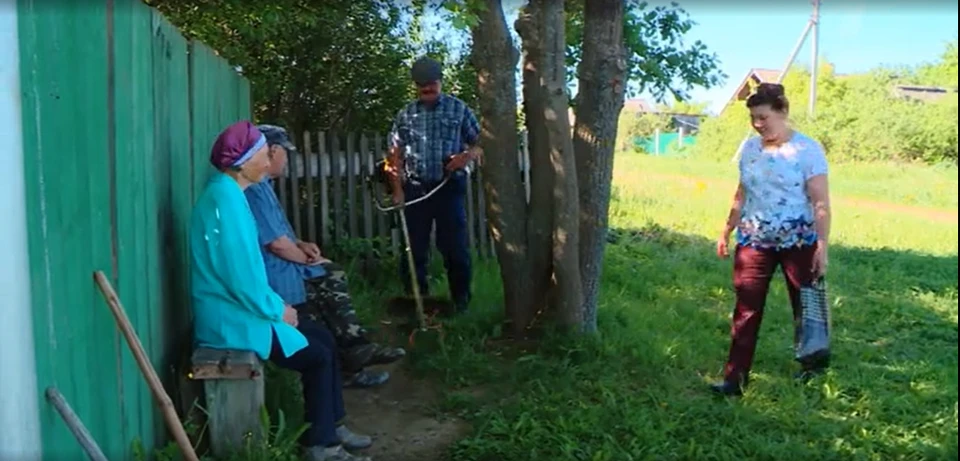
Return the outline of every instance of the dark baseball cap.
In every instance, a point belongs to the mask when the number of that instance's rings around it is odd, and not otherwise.
[[[265,137],[269,145],[278,145],[285,148],[285,149],[294,153],[298,150],[291,140],[286,130],[279,126],[263,124],[257,127],[259,130]]]
[[[411,76],[414,82],[418,85],[423,85],[442,80],[442,67],[439,62],[427,57],[422,57],[415,61],[411,68]]]

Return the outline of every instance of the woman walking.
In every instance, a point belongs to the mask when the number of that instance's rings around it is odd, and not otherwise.
[[[756,92],[747,101],[753,127],[759,135],[751,138],[742,146],[739,164],[740,180],[726,224],[716,246],[718,257],[729,257],[728,244],[733,229],[737,230],[734,254],[734,282],[736,302],[732,323],[732,340],[722,382],[712,385],[712,390],[723,395],[741,395],[748,381],[771,278],[778,266],[783,269],[796,323],[801,315],[800,289],[823,276],[827,269],[830,226],[830,204],[827,179],[828,167],[823,149],[817,141],[790,128],[788,124],[789,104],[781,84],[761,84]],[[805,375],[826,367],[825,362],[806,364]]]

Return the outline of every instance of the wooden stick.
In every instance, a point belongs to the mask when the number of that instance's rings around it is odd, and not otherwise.
[[[102,271],[95,271],[94,278],[117,323],[118,328],[123,334],[163,414],[166,423],[180,449],[186,461],[200,461],[186,433],[172,401],[164,389],[162,384],[147,356],[137,334],[132,326],[116,293],[109,281]]]
[[[108,459],[104,454],[83,423],[68,404],[63,396],[56,388],[51,386],[45,390],[45,397],[53,406],[60,415],[71,432],[75,437],[91,461],[108,461]]]

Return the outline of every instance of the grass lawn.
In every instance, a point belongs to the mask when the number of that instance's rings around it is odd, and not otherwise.
[[[774,460],[829,459],[955,459],[957,455],[958,279],[957,169],[860,165],[833,167],[834,225],[828,290],[833,309],[835,367],[827,374],[803,386],[792,381],[792,323],[782,277],[774,278],[755,363],[752,386],[742,399],[720,399],[707,394],[705,384],[718,378],[729,344],[729,319],[732,308],[731,263],[713,256],[713,242],[722,223],[735,185],[734,165],[622,155],[617,159],[611,221],[616,239],[607,249],[600,320],[601,335],[597,340],[550,337],[526,352],[495,343],[502,317],[498,274],[494,263],[479,264],[474,281],[478,298],[473,312],[447,326],[443,345],[425,336],[413,350],[409,362],[413,369],[441,380],[449,390],[440,411],[455,411],[471,421],[474,431],[452,449],[451,459],[485,461],[626,461],[644,459],[743,459]],[[382,294],[360,293],[365,305]]]

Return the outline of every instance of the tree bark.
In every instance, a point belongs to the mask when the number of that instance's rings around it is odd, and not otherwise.
[[[575,162],[568,112],[570,106],[566,90],[565,46],[566,42],[563,0],[533,0],[522,11],[517,23],[517,29],[521,36],[525,53],[524,72],[524,98],[526,121],[530,136],[531,170],[531,248],[538,242],[541,235],[535,225],[550,224],[549,252],[553,278],[549,299],[551,307],[562,325],[580,329],[582,325],[582,294],[579,270],[579,208]]]
[[[519,179],[516,88],[515,68],[519,59],[518,52],[511,39],[500,0],[485,0],[486,9],[479,12],[480,24],[472,29],[473,46],[472,59],[478,77],[479,115],[481,122],[481,145],[484,150],[483,178],[488,221],[501,270],[506,314],[510,325],[510,332],[518,338],[531,322],[536,312],[535,290],[530,287],[531,274],[546,273],[547,269],[536,263],[536,258],[531,258],[527,238],[527,207],[524,188]]]
[[[522,74],[523,82],[523,107],[530,163],[530,200],[527,217],[527,244],[528,272],[517,276],[525,279],[527,288],[533,297],[532,314],[528,320],[533,321],[536,314],[545,310],[548,304],[547,294],[551,284],[552,272],[551,250],[552,234],[553,170],[547,167],[550,161],[547,145],[543,106],[544,95],[541,86],[542,70],[541,20],[538,13],[540,1],[535,0],[527,4],[520,12],[515,27],[522,40],[523,60]]]
[[[624,4],[623,0],[591,0],[586,2],[585,8],[582,59],[578,67],[579,83],[573,140],[576,156],[576,167],[579,190],[579,260],[582,265],[580,274],[583,288],[583,325],[586,332],[595,332],[597,327],[597,310],[607,232],[614,155],[619,115],[623,107],[626,75],[623,34]]]

